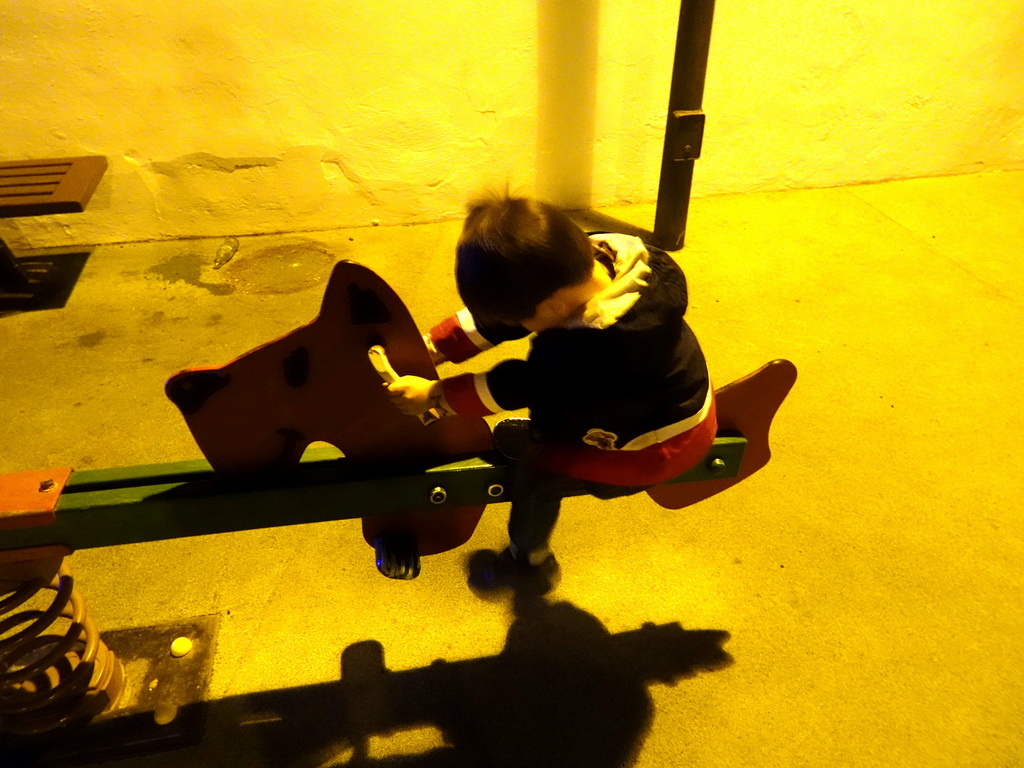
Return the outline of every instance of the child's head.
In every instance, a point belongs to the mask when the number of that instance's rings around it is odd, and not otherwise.
[[[457,248],[456,279],[460,296],[473,315],[479,319],[509,323],[517,323],[531,317],[542,302],[560,289],[581,283],[590,276],[594,267],[593,249],[587,235],[563,213],[548,204],[530,199],[496,196],[471,203]]]

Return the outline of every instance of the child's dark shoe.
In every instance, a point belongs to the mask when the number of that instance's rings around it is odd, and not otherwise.
[[[515,559],[509,550],[505,550],[498,554],[492,550],[479,550],[473,553],[469,561],[469,585],[475,590],[488,593],[507,588],[515,592],[531,596],[540,596],[546,594],[555,588],[560,580],[560,568],[554,556],[549,554],[542,563],[535,565]]]
[[[493,439],[495,447],[506,457],[517,461],[522,459],[531,446],[535,444],[530,432],[530,420],[521,418],[506,418],[496,424],[493,430]]]

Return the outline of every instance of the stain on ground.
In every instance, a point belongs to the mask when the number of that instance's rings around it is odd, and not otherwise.
[[[187,319],[183,317],[169,317],[162,311],[151,312],[144,316],[140,323],[150,327],[159,327],[165,324],[172,323],[181,323]]]
[[[98,346],[107,338],[107,332],[100,330],[91,333],[78,336],[75,340],[78,346],[85,348],[92,348]]]
[[[325,286],[334,264],[343,256],[321,243],[310,240],[294,240],[247,252],[243,250],[221,270],[226,280],[244,294],[288,294]]]
[[[224,283],[204,281],[202,276],[204,262],[203,257],[194,253],[185,252],[172,255],[159,264],[149,268],[146,273],[155,275],[169,283],[183,282],[203,289],[215,295],[226,295],[235,292],[235,287]]]

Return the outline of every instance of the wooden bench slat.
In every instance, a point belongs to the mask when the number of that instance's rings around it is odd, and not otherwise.
[[[52,195],[57,187],[56,182],[50,182],[39,184],[22,184],[6,186],[0,183],[0,198],[16,198],[28,195]]]
[[[79,212],[84,210],[108,166],[105,156],[86,156],[82,157],[0,162],[0,218]],[[25,182],[33,177],[38,180],[38,187],[36,181]]]
[[[13,186],[41,183],[49,183],[56,184],[64,177],[64,173],[48,173],[46,174],[22,175],[6,175],[0,174],[0,187]]]
[[[22,184],[35,183],[43,179],[45,184],[47,179],[49,183],[56,183],[64,177],[65,173],[51,173],[28,174],[10,175],[0,174],[0,186],[8,186]]]
[[[0,163],[0,176],[9,175],[29,175],[41,173],[47,174],[58,173],[64,173],[68,167],[72,164],[71,159],[66,160],[35,162],[6,162]]]

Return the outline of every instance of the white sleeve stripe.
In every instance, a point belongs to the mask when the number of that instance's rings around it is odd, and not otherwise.
[[[708,391],[704,404],[699,412],[681,421],[638,436],[625,445],[620,449],[625,451],[640,450],[676,437],[694,428],[703,422],[708,416],[713,401],[714,389],[709,379]]]
[[[456,318],[459,325],[468,338],[476,348],[482,351],[488,350],[494,346],[481,335],[476,326],[473,318],[468,309],[465,308],[456,313]]]
[[[494,399],[488,387],[485,373],[474,374],[473,382],[475,391],[484,407],[488,409],[491,413],[498,413],[504,410]]]

